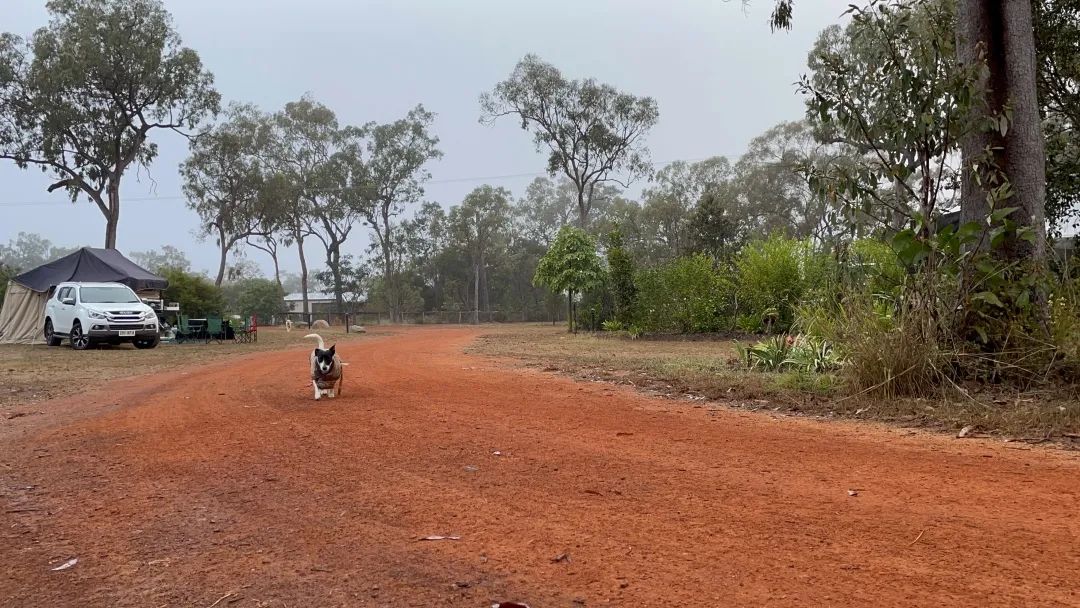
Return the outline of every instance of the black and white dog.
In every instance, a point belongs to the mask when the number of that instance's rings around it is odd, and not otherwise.
[[[311,354],[310,359],[311,376],[315,400],[319,400],[325,392],[332,399],[340,395],[343,383],[343,368],[344,364],[335,352],[336,345],[332,345],[329,349],[325,348],[324,340],[320,335],[312,333],[304,337],[318,340],[318,345]]]

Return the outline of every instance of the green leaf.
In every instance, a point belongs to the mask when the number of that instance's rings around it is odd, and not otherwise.
[[[1001,308],[1005,307],[997,295],[988,291],[985,291],[974,294],[973,299],[978,300],[997,307]]]

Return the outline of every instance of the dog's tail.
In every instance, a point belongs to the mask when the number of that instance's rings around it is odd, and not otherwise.
[[[325,350],[325,344],[323,338],[318,334],[313,333],[305,336],[305,338],[312,338],[317,339],[318,343],[318,349]]]

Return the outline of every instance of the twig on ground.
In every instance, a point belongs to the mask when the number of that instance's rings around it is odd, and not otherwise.
[[[229,592],[218,599],[212,604],[206,608],[213,608],[219,604],[219,603],[235,594],[234,592]]]
[[[927,530],[922,530],[919,534],[908,546],[912,546],[920,540],[923,536]]]

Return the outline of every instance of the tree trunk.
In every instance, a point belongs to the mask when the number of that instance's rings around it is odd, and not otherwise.
[[[117,230],[120,212],[119,179],[109,181],[107,190],[108,198],[108,212],[106,216],[106,224],[105,249],[116,249],[117,235]]]
[[[574,333],[574,323],[573,304],[574,294],[573,290],[568,290],[568,304],[567,308],[568,312],[568,330],[570,333]]]
[[[340,315],[344,313],[343,291],[343,282],[340,265],[340,242],[332,241],[330,246],[327,249],[327,264],[332,274],[333,286],[337,311]]]
[[[224,230],[219,228],[219,236],[220,252],[219,267],[215,283],[215,287],[220,287],[223,281],[226,267],[228,249],[230,245],[226,241]]]
[[[479,325],[479,295],[480,273],[480,266],[478,262],[474,266],[474,292],[473,296],[474,304],[474,323]]]
[[[1031,6],[1029,1],[989,2],[982,0],[960,0],[957,11],[957,56],[963,64],[972,65],[978,62],[981,48],[985,50],[989,72],[988,79],[980,84],[985,90],[985,106],[976,110],[978,119],[1002,113],[1007,105],[1011,109],[1013,117],[1004,136],[999,131],[982,128],[973,129],[961,142],[963,165],[961,204],[961,223],[978,222],[985,227],[991,210],[987,200],[987,192],[974,181],[973,164],[990,148],[993,162],[1004,172],[1013,188],[1014,196],[999,205],[1020,208],[1009,217],[1021,227],[1030,227],[1035,233],[1034,243],[1012,238],[997,252],[1006,260],[1029,260],[1041,266],[1045,258],[1044,204],[1045,200],[1045,153],[1036,89],[1036,61]],[[990,240],[984,237],[981,247],[988,250]]]
[[[302,296],[303,312],[305,316],[305,321],[308,320],[307,316],[310,312],[308,294],[308,273],[303,245],[303,237],[297,234],[296,243],[298,249],[301,268],[301,282]]]

